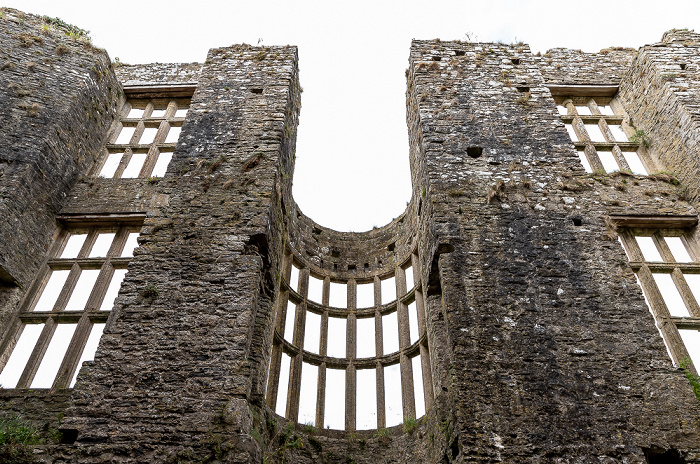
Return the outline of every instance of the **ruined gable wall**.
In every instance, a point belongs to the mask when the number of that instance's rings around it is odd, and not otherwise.
[[[661,42],[643,47],[631,66],[629,72],[620,84],[619,97],[638,129],[645,131],[651,153],[659,159],[666,170],[673,173],[688,189],[688,195],[698,207],[700,196],[700,185],[697,180],[700,173],[700,158],[696,155],[700,149],[700,53],[700,34],[685,30],[667,32]]]
[[[641,448],[657,443],[690,451],[696,447],[699,429],[696,404],[686,380],[671,364],[630,268],[619,266],[626,258],[618,242],[606,239],[605,216],[635,202],[641,190],[616,189],[614,175],[600,183],[585,174],[561,122],[537,62],[524,47],[489,44],[465,44],[414,41],[409,72],[409,110],[412,174],[425,186],[419,243],[423,252],[431,321],[444,319],[447,329],[446,364],[438,378],[454,408],[454,425],[463,462],[553,462],[557,459],[603,458],[644,462]],[[634,188],[648,188],[657,181],[639,178]],[[465,156],[471,147],[482,147],[481,156]],[[687,203],[677,202],[678,211],[693,211]],[[644,206],[653,211],[653,201]]]
[[[68,192],[76,180],[96,158],[116,112],[119,85],[111,71],[108,54],[83,40],[70,38],[64,32],[53,27],[44,27],[41,18],[5,8],[0,23],[0,35],[3,45],[0,54],[0,86],[3,90],[0,103],[0,130],[3,143],[0,152],[0,210],[4,219],[0,224],[0,299],[0,326],[7,324],[9,315],[15,311],[24,289],[30,284],[56,229],[54,216],[66,202]]]
[[[168,205],[151,213],[144,226],[136,255],[131,265],[93,364],[82,369],[63,427],[79,431],[76,446],[64,448],[66,455],[98,452],[122,461],[160,462],[177,457],[198,456],[201,460],[217,449],[216,440],[242,463],[260,460],[259,445],[250,435],[252,421],[247,400],[259,394],[267,366],[264,352],[276,283],[274,278],[282,247],[281,195],[291,189],[291,181],[280,173],[293,171],[294,131],[298,117],[299,94],[295,47],[260,48],[237,46],[210,50],[172,161],[161,188],[171,191]],[[157,296],[145,297],[144,288],[157,288]]]

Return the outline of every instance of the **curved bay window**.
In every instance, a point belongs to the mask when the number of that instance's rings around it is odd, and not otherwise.
[[[278,297],[273,349],[267,387],[267,404],[278,414],[296,422],[338,430],[363,430],[389,427],[403,423],[405,419],[422,417],[432,403],[433,395],[423,299],[417,268],[417,255],[412,255],[399,266],[370,276],[342,281],[316,274],[289,253],[285,256],[283,280]]]

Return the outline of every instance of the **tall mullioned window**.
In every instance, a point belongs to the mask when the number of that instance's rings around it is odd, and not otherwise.
[[[599,96],[581,95],[586,92],[587,87],[583,86],[579,90],[575,87],[569,88],[574,95],[556,95],[556,89],[552,89],[560,116],[575,146],[584,169],[589,173],[598,172],[611,173],[617,171],[623,171],[639,175],[645,175],[659,171],[656,161],[647,154],[646,146],[647,142],[643,132],[637,131],[627,124],[625,112],[613,96]]]
[[[267,387],[267,403],[276,413],[291,420],[324,428],[344,430],[362,430],[388,427],[400,424],[406,419],[422,417],[432,403],[433,395],[423,299],[418,274],[414,272],[417,256],[413,255],[402,265],[383,273],[365,278],[336,281],[327,276],[316,275],[288,253],[285,260],[284,284],[278,298],[273,349]]]
[[[170,161],[191,100],[184,97],[170,98],[133,98],[128,100],[121,110],[122,116],[110,139],[111,143],[107,144],[100,162],[96,167],[94,173],[101,177],[112,178],[163,177]]]
[[[623,244],[632,268],[635,272],[647,302],[666,343],[670,355],[677,366],[691,360],[696,369],[700,368],[700,250],[695,227],[682,227],[684,223],[697,223],[696,218],[683,218],[674,224],[631,224],[627,227],[620,229],[620,239]]]
[[[0,385],[4,388],[61,388],[72,387],[83,362],[93,359],[99,341],[137,243],[141,217],[118,223],[71,223],[60,231],[49,252],[49,258],[29,289],[21,305],[19,316],[6,331],[0,343]]]

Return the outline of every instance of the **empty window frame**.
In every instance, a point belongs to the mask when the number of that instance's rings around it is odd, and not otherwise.
[[[585,170],[590,173],[595,172],[606,172],[623,171],[641,175],[646,175],[655,170],[646,156],[646,151],[641,140],[630,141],[628,135],[632,129],[623,130],[623,125],[625,117],[621,109],[613,110],[620,105],[611,105],[612,97],[568,96],[555,96],[559,114],[575,146]]]
[[[686,359],[691,360],[696,370],[700,365],[700,301],[700,248],[692,228],[656,228],[628,228],[620,229],[620,237],[632,268],[636,274],[647,302],[666,343],[669,352],[675,364],[679,365]]]
[[[189,97],[180,97],[176,98],[134,98],[127,100],[121,111],[122,116],[111,136],[100,162],[95,171],[99,177],[114,178],[162,177],[166,172],[190,103]]]
[[[4,388],[61,388],[72,387],[83,362],[93,359],[100,338],[136,246],[139,226],[131,223],[127,225],[107,225],[73,226],[60,230],[49,252],[49,258],[24,297],[18,317],[8,328],[0,342],[0,384]]]
[[[380,428],[398,425],[405,419],[422,416],[432,403],[433,394],[422,292],[420,285],[414,285],[413,262],[417,262],[416,254],[402,266],[398,266],[390,273],[376,276],[369,283],[353,279],[343,282],[332,282],[329,276],[310,275],[309,269],[297,262],[289,252],[285,258],[285,278],[278,298],[274,340],[267,386],[267,404],[278,413],[292,420],[334,429],[357,430]],[[360,292],[375,295],[374,304],[369,303],[369,297],[360,298]],[[338,300],[333,304],[333,292],[338,292]],[[315,281],[315,292],[310,288]]]

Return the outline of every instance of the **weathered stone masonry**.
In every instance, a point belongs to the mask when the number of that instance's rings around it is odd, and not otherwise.
[[[0,367],[5,365],[24,325],[33,323],[30,307],[35,278],[58,247],[51,242],[76,224],[143,224],[138,244],[111,313],[87,313],[107,323],[94,360],[83,363],[74,388],[1,388],[1,415],[19,414],[40,426],[61,427],[64,440],[36,447],[38,462],[356,462],[360,463],[541,462],[700,462],[700,407],[683,372],[672,364],[655,323],[661,327],[675,357],[684,353],[676,328],[700,328],[697,301],[683,321],[668,315],[655,293],[648,294],[657,320],[651,315],[634,275],[647,283],[637,259],[628,259],[616,236],[638,229],[681,224],[695,262],[679,265],[673,273],[692,272],[700,258],[696,228],[700,171],[695,146],[700,139],[696,117],[700,36],[688,31],[669,31],[660,42],[639,50],[610,49],[594,55],[560,48],[535,57],[526,45],[413,41],[408,68],[407,115],[413,195],[405,213],[382,228],[359,234],[331,231],[303,215],[291,196],[300,95],[296,48],[238,45],[210,50],[204,63],[111,66],[105,52],[42,24],[42,19],[7,9],[3,15],[0,60],[1,116],[0,195]],[[129,100],[192,97],[165,177],[104,178],[96,176],[131,109]],[[585,173],[576,150],[635,150],[634,143],[572,142],[556,106],[589,105],[594,113],[563,120],[598,121],[594,110],[605,103],[616,111],[610,119],[629,135],[644,129],[649,147],[638,146],[643,160],[666,174]],[[346,368],[345,430],[323,430],[324,404],[320,399],[314,428],[274,414],[280,353],[295,355],[285,415],[297,418],[301,359],[325,368]],[[378,425],[383,426],[385,395],[401,395],[404,419],[416,414],[409,358],[421,353],[426,415],[413,427],[355,431],[356,370],[400,364],[403,390],[387,393],[378,382]],[[348,286],[346,358],[326,357],[324,328],[319,355],[303,353],[304,308],[338,316],[327,300],[331,282]],[[356,318],[380,316],[396,309],[401,329],[399,353],[380,354],[365,360],[355,359]],[[304,283],[295,289],[290,283],[293,262],[301,269],[301,282],[311,274],[324,281],[324,301],[307,302]],[[300,309],[294,321],[298,344],[283,339],[287,298],[291,295]],[[414,301],[419,309],[420,341],[410,345],[405,303]],[[401,302],[382,304],[380,280],[395,274]],[[375,283],[375,308],[356,308],[355,287]],[[409,263],[416,287],[411,294],[403,271]],[[60,312],[45,316],[58,323],[71,316]]]

